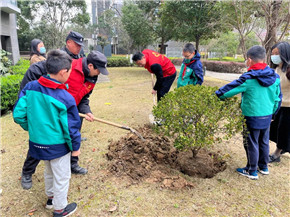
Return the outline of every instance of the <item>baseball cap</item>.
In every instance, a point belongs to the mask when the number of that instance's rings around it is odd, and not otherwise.
[[[78,44],[82,46],[83,46],[83,42],[84,38],[83,37],[80,33],[73,31],[71,31],[68,35],[66,39],[66,41],[70,39],[77,43]]]
[[[97,68],[103,75],[108,75],[109,73],[106,68],[107,64],[107,60],[106,56],[102,53],[98,51],[92,51],[88,54],[87,58],[87,62],[89,63],[92,63],[96,69]]]

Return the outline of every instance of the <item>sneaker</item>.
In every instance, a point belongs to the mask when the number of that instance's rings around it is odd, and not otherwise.
[[[278,162],[280,162],[280,156],[275,158],[274,155],[269,155],[269,163]]]
[[[269,171],[268,168],[264,168],[266,169],[259,169],[259,172],[264,175],[269,175]]]
[[[79,174],[84,175],[88,173],[88,170],[79,166],[78,164],[74,164],[76,165],[71,165],[71,172],[74,174]]]
[[[237,168],[236,171],[240,174],[249,178],[253,180],[257,180],[258,179],[258,175],[257,171],[249,173],[249,171],[245,168]]]
[[[64,208],[62,212],[59,213],[54,211],[53,213],[53,217],[59,217],[68,216],[74,213],[77,209],[77,205],[76,203],[73,203],[69,204]]]
[[[21,177],[21,184],[23,189],[27,190],[31,188],[32,186],[32,175],[26,175],[22,174]]]
[[[52,209],[53,207],[53,206],[52,202],[53,198],[48,198],[45,208],[48,209]]]

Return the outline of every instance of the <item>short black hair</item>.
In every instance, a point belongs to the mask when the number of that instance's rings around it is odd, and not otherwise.
[[[282,61],[282,71],[285,72],[287,71],[287,68],[290,68],[290,44],[288,42],[284,41],[276,44],[271,48],[271,51],[276,48],[278,48],[280,57]],[[271,60],[270,67],[275,69],[278,65],[273,64]]]
[[[144,55],[145,54],[140,53],[142,52],[138,52],[134,54],[132,58],[132,60],[136,62],[136,61],[141,60]]]
[[[72,59],[65,51],[59,50],[51,50],[47,55],[46,65],[46,69],[49,74],[56,74],[63,69],[65,69],[70,70],[72,61]]]
[[[247,58],[250,58],[256,62],[265,60],[266,55],[266,51],[264,47],[257,45],[256,45],[252,47],[247,51]]]
[[[187,52],[192,53],[196,51],[194,50],[196,50],[194,45],[192,43],[188,43],[184,45],[183,52]]]

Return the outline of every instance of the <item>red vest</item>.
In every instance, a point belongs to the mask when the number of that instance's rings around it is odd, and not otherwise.
[[[146,59],[146,63],[145,67],[150,73],[154,73],[151,70],[151,66],[154,64],[160,64],[163,72],[163,77],[166,77],[172,75],[176,72],[175,66],[174,65],[168,58],[161,54],[152,50],[146,49],[142,51]]]
[[[72,64],[72,70],[70,76],[67,81],[66,84],[68,84],[68,89],[67,91],[73,96],[75,100],[77,105],[78,105],[84,96],[90,92],[94,88],[95,84],[87,81],[85,81],[85,77],[82,68],[82,58],[78,59],[73,59]]]

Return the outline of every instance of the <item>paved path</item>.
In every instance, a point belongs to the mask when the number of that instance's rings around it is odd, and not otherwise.
[[[206,72],[205,76],[221,79],[221,80],[232,81],[239,78],[241,75],[242,74],[228,73],[222,73],[210,71],[206,71]]]
[[[215,78],[227,81],[232,81],[239,78],[241,75],[242,74],[226,73],[222,73],[210,71],[207,70],[206,72],[206,76]],[[98,77],[98,79],[97,83],[111,82],[108,76],[100,74]],[[179,72],[180,70],[180,66],[176,66],[176,68]]]
[[[103,75],[101,73],[98,77],[97,83],[111,82],[110,81],[110,80],[108,76],[107,75]]]
[[[206,72],[205,76],[211,77],[219,79],[228,81],[232,81],[239,78],[241,75],[242,74],[228,73],[215,72],[206,70]],[[180,71],[181,66],[175,66],[178,72],[179,71]]]

